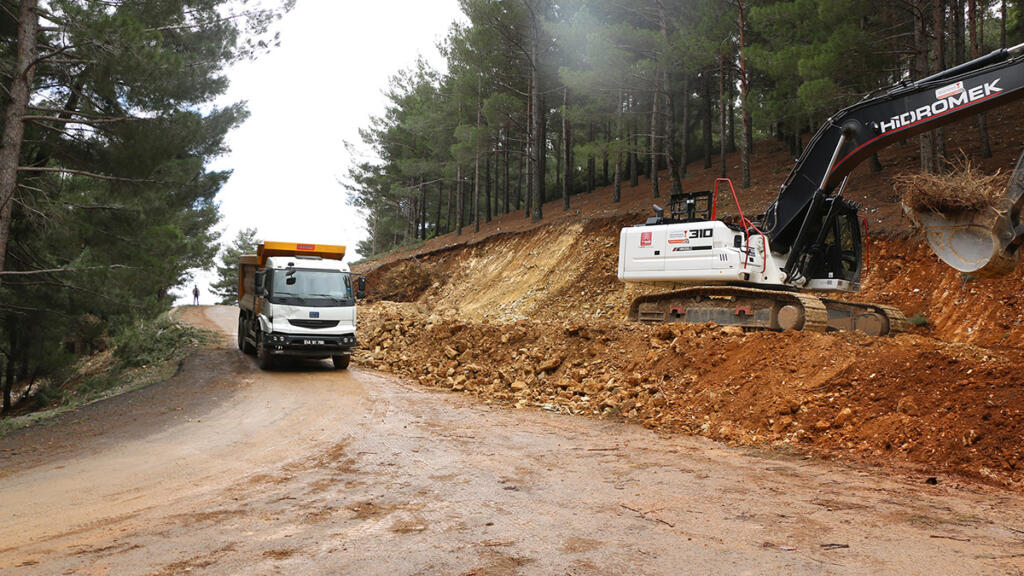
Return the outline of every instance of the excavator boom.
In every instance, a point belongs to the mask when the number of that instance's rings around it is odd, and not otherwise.
[[[834,203],[843,203],[839,197],[846,176],[858,165],[877,151],[898,141],[1024,97],[1024,43],[1013,48],[997,50],[985,56],[917,81],[902,83],[880,93],[870,94],[859,102],[838,112],[827,120],[812,139],[782,186],[778,197],[764,214],[761,229],[767,233],[774,253],[788,255],[783,270],[791,280],[812,281],[820,271],[821,254],[813,253],[822,247],[818,231],[829,226],[826,220]],[[926,230],[941,228],[938,254],[954,267],[980,269],[999,257],[996,253],[1013,245],[1017,220],[1016,213],[1001,219],[985,219],[972,214],[937,215],[921,218],[912,214]],[[961,248],[972,254],[963,258],[954,255]],[[991,238],[1000,239],[994,245]]]

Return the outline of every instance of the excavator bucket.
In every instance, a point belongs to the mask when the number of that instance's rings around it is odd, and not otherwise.
[[[1024,227],[1021,223],[1022,209],[1024,205],[1024,154],[1023,152],[1009,181],[1005,196],[994,205],[979,211],[961,211],[953,213],[944,213],[912,209],[904,204],[905,210],[917,226],[922,230],[935,253],[949,265],[958,271],[984,277],[1002,276],[1013,271],[1019,259],[1018,247],[1024,240]]]

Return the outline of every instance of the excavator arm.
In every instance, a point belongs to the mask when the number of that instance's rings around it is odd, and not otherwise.
[[[977,59],[914,82],[905,82],[867,96],[857,103],[836,113],[819,128],[782,186],[779,195],[762,217],[762,226],[775,253],[786,256],[784,271],[789,282],[814,288],[814,280],[842,278],[852,282],[859,280],[860,232],[849,229],[859,206],[842,198],[842,189],[850,172],[875,152],[896,142],[1024,97],[1024,43],[1013,48],[997,50]],[[978,270],[1007,250],[1015,250],[1023,230],[1019,224],[1020,198],[1007,199],[1007,217],[980,224],[972,215],[965,223],[963,215],[933,215],[920,221],[939,255],[954,267],[966,271]],[[857,266],[850,265],[855,258]]]

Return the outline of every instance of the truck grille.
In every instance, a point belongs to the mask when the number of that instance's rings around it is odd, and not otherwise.
[[[311,329],[333,328],[339,324],[338,320],[291,319],[287,322],[294,326]]]

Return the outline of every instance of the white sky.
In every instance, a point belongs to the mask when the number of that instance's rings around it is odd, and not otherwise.
[[[231,153],[217,160],[211,168],[235,171],[220,193],[222,243],[230,242],[241,228],[256,227],[262,240],[346,245],[346,262],[358,259],[354,244],[367,236],[362,216],[346,202],[346,192],[338,182],[356,160],[344,148],[347,140],[369,155],[359,138],[358,129],[368,126],[370,117],[383,113],[388,79],[400,70],[412,67],[420,55],[440,70],[444,63],[435,46],[445,38],[452,22],[462,18],[457,0],[300,0],[278,25],[282,45],[254,62],[241,63],[229,72],[231,86],[221,105],[246,99],[251,117],[227,137]],[[207,286],[215,277],[212,272],[196,271],[203,304],[215,301]],[[179,303],[191,303],[191,289],[188,285]]]

